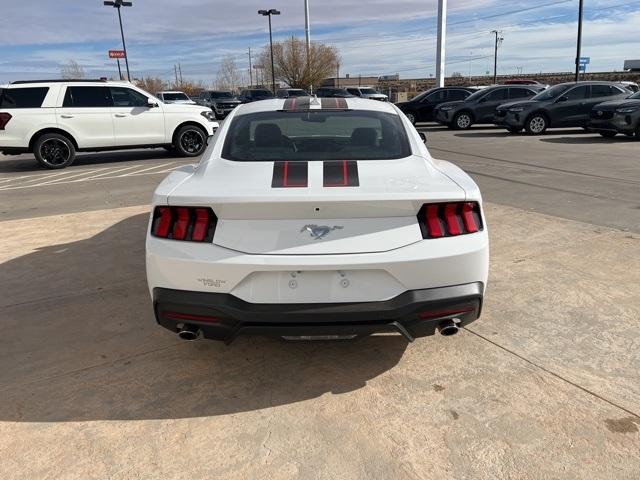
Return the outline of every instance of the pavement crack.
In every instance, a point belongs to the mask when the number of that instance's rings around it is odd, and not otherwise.
[[[584,392],[608,404],[613,407],[617,408],[638,419],[640,419],[640,414],[634,412],[604,397],[599,394],[588,389],[552,371],[543,366],[538,364],[518,353],[490,339],[479,333],[472,330],[467,327],[463,327],[463,330],[472,334],[504,351],[516,357],[534,367]]]

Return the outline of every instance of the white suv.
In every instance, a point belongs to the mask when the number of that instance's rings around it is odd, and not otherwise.
[[[13,154],[33,152],[37,161],[46,168],[57,169],[64,168],[73,163],[76,151],[93,151],[148,147],[164,147],[184,156],[198,156],[205,150],[208,138],[219,128],[212,110],[196,105],[166,104],[144,91],[127,82],[97,81],[50,81],[16,82],[0,87],[0,153]]]

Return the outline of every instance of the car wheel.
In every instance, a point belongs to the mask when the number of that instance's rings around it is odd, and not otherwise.
[[[607,138],[612,138],[616,136],[617,134],[617,132],[609,131],[600,131],[602,132],[598,132],[602,137]]]
[[[55,133],[49,133],[41,136],[37,139],[34,145],[33,152],[36,159],[43,167],[50,169],[62,169],[72,164],[75,158],[76,151],[74,146],[70,139],[63,135]]]
[[[473,122],[470,114],[465,112],[461,112],[456,115],[453,120],[452,124],[455,129],[464,130],[470,128]]]
[[[548,123],[547,119],[544,115],[540,114],[534,114],[527,120],[525,126],[525,130],[530,134],[534,135],[538,135],[544,133],[548,127]]]
[[[416,119],[414,114],[409,112],[405,113],[405,114],[408,120],[409,120],[412,125],[415,125],[416,123]]]
[[[179,155],[187,157],[193,157],[198,156],[203,153],[207,145],[207,136],[205,132],[202,128],[192,125],[187,125],[180,128],[176,133],[174,145],[177,152]]]
[[[522,129],[522,128],[513,127],[509,127],[507,128],[508,132],[513,133],[520,133]]]

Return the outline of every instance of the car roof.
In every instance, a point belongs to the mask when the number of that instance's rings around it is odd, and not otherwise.
[[[167,90],[158,92],[159,93],[165,94],[166,93],[184,93],[183,91]]]
[[[388,102],[374,102],[370,100],[357,97],[339,99],[347,102],[347,109],[352,110],[375,111],[397,114],[394,105]],[[281,111],[288,99],[271,99],[258,101],[242,105],[237,111],[237,115],[240,115],[256,113]],[[298,97],[298,102],[302,98],[306,97]]]
[[[67,80],[61,80],[55,79],[53,80],[43,80],[21,81],[15,81],[2,86],[2,88],[19,88],[32,87],[45,86],[48,84],[82,86],[111,86],[115,85],[120,86],[130,86],[133,84],[125,80],[99,80],[83,79],[73,80],[75,79]]]

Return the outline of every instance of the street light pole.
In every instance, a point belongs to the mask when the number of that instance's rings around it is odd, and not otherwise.
[[[579,0],[579,5],[578,31],[577,44],[577,50],[575,62],[575,81],[577,82],[579,81],[580,71],[581,43],[582,39],[583,11],[583,0]]]
[[[111,6],[117,9],[118,13],[119,23],[123,45],[123,49],[125,53],[125,61],[127,73],[127,80],[131,81],[129,66],[128,61],[128,56],[123,29],[121,13],[121,7],[132,7],[132,1],[114,0],[112,1],[105,1],[103,2],[105,6]]]
[[[309,0],[304,0],[305,18],[305,30],[306,52],[307,75],[310,75],[310,52],[311,48],[310,43],[310,25],[309,4]],[[313,94],[313,85],[310,85],[310,93]]]
[[[275,9],[271,9],[269,10],[260,10],[257,12],[261,15],[268,17],[269,30],[270,48],[271,57],[272,77],[272,86],[274,95],[276,94],[275,75],[275,71],[273,49],[272,31],[271,16],[274,15],[280,15],[281,12]]]
[[[447,6],[447,0],[439,0],[438,5],[438,21],[436,63],[436,87],[444,87],[445,79],[445,50],[446,28]]]

